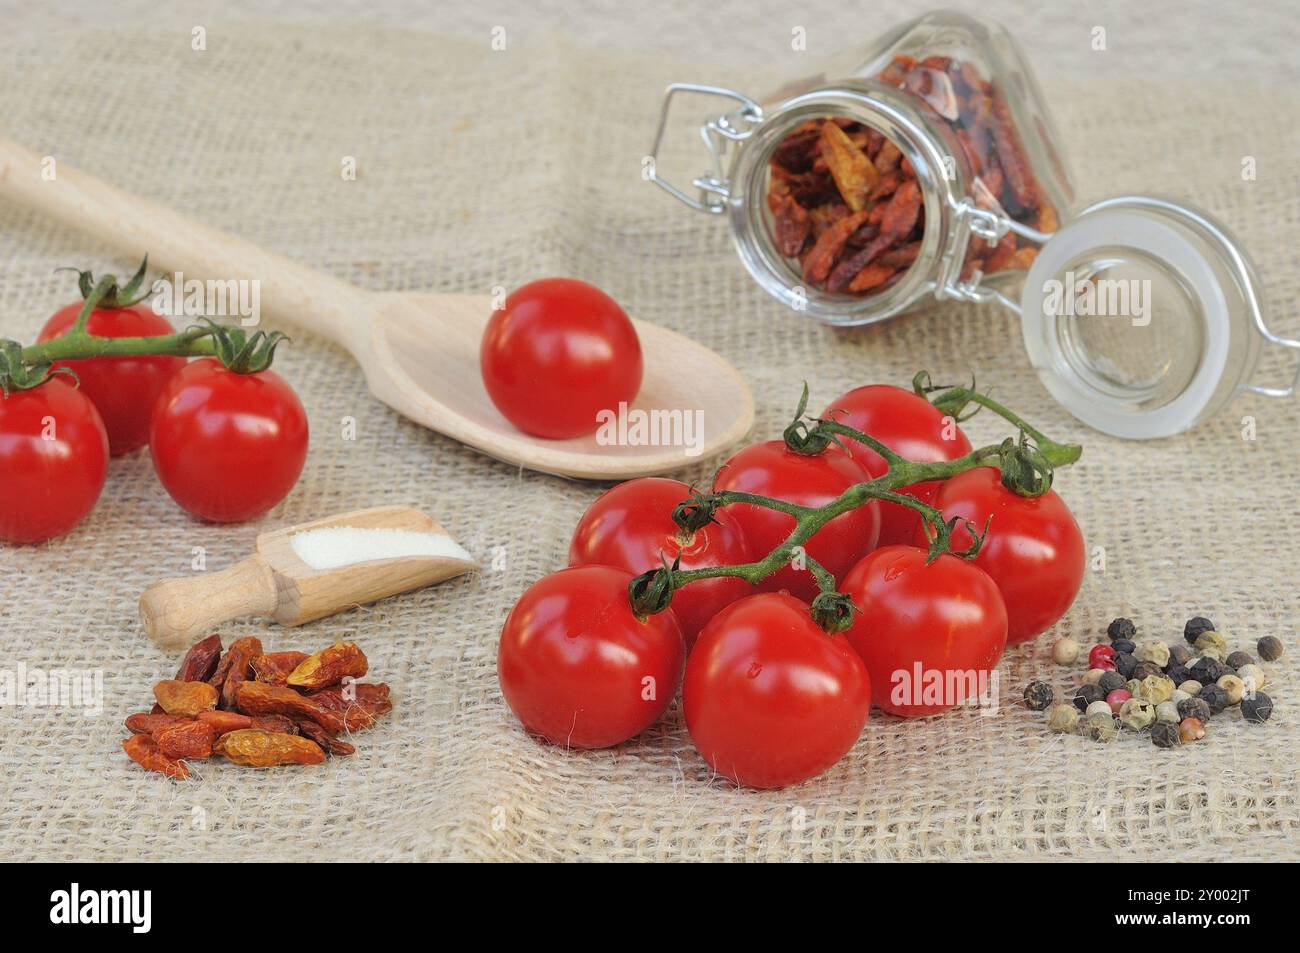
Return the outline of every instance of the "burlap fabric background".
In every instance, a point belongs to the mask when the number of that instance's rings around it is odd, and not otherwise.
[[[758,436],[775,434],[807,377],[817,406],[855,383],[906,380],[920,366],[953,380],[972,372],[1052,434],[1085,442],[1085,458],[1058,481],[1092,546],[1107,554],[1058,630],[1089,644],[1118,613],[1173,641],[1190,613],[1209,613],[1237,648],[1274,633],[1290,654],[1269,670],[1278,711],[1264,728],[1221,715],[1202,744],[1165,752],[1129,735],[1110,747],[1047,733],[1039,717],[1011,706],[991,719],[966,710],[915,723],[875,715],[853,753],[822,778],[783,793],[742,792],[713,777],[693,750],[675,704],[663,724],[618,750],[576,754],[531,742],[503,706],[494,674],[497,631],[512,602],[531,581],[563,564],[570,528],[600,488],[514,470],[403,420],[366,396],[360,373],[343,352],[301,332],[279,362],[309,408],[314,441],[302,483],[259,523],[220,528],[192,523],[167,499],[144,454],[113,462],[101,505],[72,535],[37,548],[0,548],[0,664],[103,670],[106,707],[99,718],[54,708],[0,710],[0,852],[6,859],[770,859],[1275,858],[1300,856],[1295,685],[1297,404],[1241,398],[1228,413],[1181,438],[1138,446],[1091,434],[1054,407],[1027,367],[1014,318],[994,309],[947,305],[870,330],[837,334],[787,313],[756,290],[734,257],[723,225],[679,206],[638,179],[662,84],[672,78],[734,83],[754,93],[908,14],[901,2],[854,21],[828,2],[794,16],[710,3],[704,23],[741,37],[717,58],[686,4],[639,6],[566,21],[559,6],[533,4],[509,16],[418,8],[352,14],[318,5],[281,12],[278,25],[237,4],[222,18],[180,12],[108,26],[108,13],[87,9],[85,21],[4,4],[0,96],[4,135],[368,288],[474,292],[552,274],[578,275],[606,287],[635,314],[690,334],[736,362],[759,401]],[[142,772],[121,754],[122,716],[148,706],[151,684],[176,666],[141,634],[134,603],[148,582],[188,571],[193,547],[205,547],[212,570],[242,558],[263,529],[380,503],[412,503],[436,515],[486,564],[484,573],[295,630],[231,624],[227,637],[256,632],[276,651],[356,638],[394,691],[395,714],[359,739],[357,755],[314,770],[250,770],[202,762],[187,785]],[[992,11],[1023,31],[1058,118],[1085,200],[1130,190],[1195,198],[1232,224],[1259,262],[1275,323],[1295,335],[1300,171],[1294,28],[1280,3],[1216,25],[1209,6],[1077,19],[994,3]],[[73,233],[8,207],[0,208],[0,337],[30,338],[73,291],[59,264],[130,265]],[[1002,667],[1007,697],[1038,676],[1063,689],[1082,673],[1051,664],[1048,638],[1009,652]],[[664,165],[698,173],[699,158],[684,115]],[[1087,49],[1092,23],[1111,24],[1108,55]],[[809,25],[809,53],[788,52],[790,25]],[[970,424],[977,443],[1004,435],[991,418]],[[1278,382],[1290,368],[1269,354],[1258,377]],[[490,51],[488,26],[507,25],[507,51]],[[207,25],[208,51],[190,51],[191,25]],[[358,157],[358,181],[339,179],[343,155]],[[1257,157],[1258,181],[1241,181],[1242,156]],[[1242,440],[1242,415],[1257,418],[1258,439]],[[358,420],[357,440],[340,439],[344,416]],[[718,459],[683,471],[702,480]]]

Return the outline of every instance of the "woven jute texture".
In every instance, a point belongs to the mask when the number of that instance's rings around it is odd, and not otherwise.
[[[993,308],[945,304],[873,329],[835,333],[786,311],[756,289],[735,258],[723,222],[685,210],[639,178],[663,83],[676,78],[729,83],[760,94],[806,62],[757,51],[750,65],[652,58],[527,31],[507,33],[507,48],[415,30],[308,23],[289,30],[270,24],[209,25],[206,52],[192,51],[189,30],[60,28],[51,41],[5,38],[0,104],[5,136],[369,289],[477,292],[565,273],[602,285],[636,315],[689,334],[733,361],[753,385],[760,437],[778,434],[807,378],[816,409],[850,385],[906,381],[921,367],[948,381],[976,377],[1052,435],[1085,443],[1085,457],[1056,484],[1082,524],[1094,563],[1075,606],[1051,634],[1009,652],[1001,666],[1004,706],[991,718],[970,709],[910,722],[875,714],[853,752],[821,778],[779,793],[741,791],[712,775],[691,746],[676,702],[662,724],[614,751],[569,752],[530,740],[504,705],[495,676],[497,634],[510,605],[533,580],[564,565],[570,528],[601,488],[504,466],[402,419],[367,396],[360,371],[343,351],[300,331],[278,362],[309,410],[313,445],[301,483],[284,502],[255,524],[218,527],[191,522],[165,495],[144,453],[113,462],[99,507],[72,535],[35,548],[0,548],[0,666],[103,672],[103,712],[93,717],[64,706],[0,709],[0,852],[8,859],[616,859],[703,860],[1220,858],[1300,856],[1295,685],[1297,403],[1242,397],[1222,416],[1179,438],[1135,446],[1089,432],[1053,404],[1026,363],[1015,316]],[[225,627],[227,639],[255,632],[272,651],[356,639],[394,695],[394,714],[357,739],[358,753],[320,768],[256,770],[196,762],[193,781],[177,784],[130,764],[119,747],[124,715],[149,707],[151,685],[177,665],[143,635],[134,607],[146,584],[189,571],[200,546],[212,571],[247,556],[259,531],[386,502],[416,505],[437,516],[484,564],[483,572],[294,630],[248,622]],[[1095,70],[1085,79],[1048,69],[1042,75],[1085,199],[1149,190],[1197,200],[1231,224],[1257,259],[1276,324],[1297,334],[1300,215],[1300,100],[1277,87],[1265,93],[1194,70],[1148,83]],[[1114,615],[1132,615],[1144,633],[1178,641],[1185,617],[1209,614],[1236,649],[1277,634],[1289,654],[1267,670],[1278,710],[1267,726],[1246,725],[1234,710],[1215,719],[1203,743],[1165,752],[1130,734],[1107,746],[1055,734],[1012,700],[1032,677],[1066,691],[1083,673],[1051,663],[1050,642],[1063,634],[1090,645]],[[31,213],[0,207],[0,337],[32,339],[47,316],[74,294],[64,263],[128,270],[133,264]],[[676,124],[661,166],[688,177],[702,168],[689,110]],[[1266,354],[1257,377],[1276,383],[1291,373],[1281,354]],[[1007,434],[984,414],[968,425],[978,444]],[[691,463],[683,478],[707,481],[716,459]],[[344,156],[357,158],[356,181],[339,176]],[[791,27],[779,21],[770,43],[787,45]],[[1254,157],[1258,177],[1242,180],[1245,156]],[[356,440],[344,439],[343,419],[356,419]]]

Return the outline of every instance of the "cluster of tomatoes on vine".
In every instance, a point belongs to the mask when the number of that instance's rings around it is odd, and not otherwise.
[[[269,367],[281,336],[210,323],[177,334],[169,321],[147,304],[146,263],[123,285],[110,275],[96,281],[89,272],[79,271],[79,285],[85,301],[67,305],[48,319],[33,346],[0,341],[0,541],[33,544],[70,532],[94,507],[105,484],[110,458],[131,454],[148,444],[159,481],[178,504],[196,518],[216,522],[239,522],[260,516],[285,497],[299,479],[309,445],[306,411],[290,386]],[[73,357],[50,359],[50,354],[69,354]]]
[[[686,727],[709,768],[743,786],[775,789],[813,777],[830,768],[856,743],[873,704],[892,715],[912,719],[976,701],[960,678],[938,697],[905,683],[919,671],[989,677],[1008,644],[1027,641],[1049,629],[1068,609],[1081,587],[1086,555],[1080,528],[1050,482],[1016,475],[1025,458],[1012,453],[999,465],[973,466],[946,479],[917,482],[898,491],[937,510],[950,535],[946,552],[935,552],[935,529],[916,508],[878,498],[835,515],[807,540],[798,558],[753,584],[735,575],[703,573],[679,588],[662,584],[676,571],[752,566],[788,541],[804,508],[825,508],[851,488],[886,475],[891,464],[870,446],[854,439],[823,441],[814,453],[788,436],[747,446],[723,464],[710,495],[670,478],[638,478],[613,487],[597,499],[578,522],[569,547],[569,566],[540,580],[523,594],[503,625],[497,669],[504,699],[528,731],[565,748],[601,748],[622,744],[661,719],[680,688]],[[906,462],[943,463],[972,455],[972,445],[941,399],[928,400],[919,375],[914,391],[881,384],[859,387],[832,401],[817,421],[867,434]],[[718,492],[749,494],[794,505],[785,511],[743,501],[715,507]],[[834,580],[834,593],[818,583],[813,566]],[[657,583],[665,609],[645,593]],[[818,612],[837,600],[847,613]]]

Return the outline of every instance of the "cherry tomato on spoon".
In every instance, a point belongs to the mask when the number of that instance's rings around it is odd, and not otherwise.
[[[904,458],[921,463],[934,463],[952,460],[971,452],[972,445],[955,421],[924,398],[908,390],[888,385],[868,385],[853,389],[830,402],[820,416],[843,424],[870,435]],[[878,546],[912,542],[921,518],[916,511],[892,502],[880,501],[881,526]],[[848,438],[842,438],[870,480],[882,475],[888,470],[885,460],[875,451],[866,445]],[[931,503],[941,481],[924,481],[898,490],[926,503]]]
[[[59,374],[34,388],[0,393],[0,540],[10,543],[37,543],[68,532],[91,511],[104,485],[109,455],[109,442],[98,410],[66,374]]]
[[[854,745],[868,719],[871,703],[871,685],[867,670],[843,635],[830,635],[813,622],[808,605],[786,593],[762,593],[742,599],[722,610],[704,629],[688,660],[683,686],[683,704],[688,730],[700,754],[713,770],[741,785],[758,788],[780,788],[811,778],[830,768]]]
[[[549,439],[574,438],[595,432],[601,424],[598,416],[603,410],[618,414],[621,402],[631,403],[639,391],[643,373],[642,351],[634,326],[621,307],[600,289],[576,279],[550,278],[524,285],[507,297],[504,308],[493,313],[484,332],[480,350],[480,367],[487,393],[504,417],[524,432]]]
[[[840,586],[857,609],[847,638],[869,670],[875,703],[890,714],[912,717],[934,714],[978,698],[1003,653],[1007,638],[1007,610],[995,582],[977,566],[948,553],[927,564],[927,551],[909,546],[890,546],[877,549],[852,568]]]
[[[863,479],[863,469],[835,445],[816,455],[803,455],[790,450],[781,439],[751,445],[733,456],[722,468],[716,482],[717,489],[751,493],[810,507],[823,506]],[[838,579],[877,544],[880,520],[877,500],[837,516],[814,535],[805,546],[806,553]],[[722,508],[739,522],[757,559],[765,556],[782,543],[795,528],[795,517],[754,504],[738,503]],[[785,590],[809,603],[820,591],[812,573],[789,564],[758,584],[759,590],[771,592]]]
[[[574,531],[569,550],[570,565],[600,564],[617,567],[636,574],[659,568],[665,560],[670,565],[680,557],[680,568],[684,570],[752,562],[754,557],[737,520],[724,508],[720,508],[713,523],[687,535],[672,520],[673,507],[691,497],[690,487],[680,481],[662,478],[639,478],[618,485],[603,493],[584,514]],[[742,579],[726,577],[696,581],[674,592],[670,606],[680,622],[689,647],[699,631],[721,608],[753,592],[752,587]]]
[[[627,591],[634,574],[613,567],[589,565],[568,568],[540,579],[522,595],[502,626],[498,654],[498,678],[505,701],[527,729],[556,744],[574,748],[599,748],[621,744],[659,720],[676,694],[686,653],[681,628],[671,608],[641,619],[634,614]]]
[[[990,520],[987,536],[974,562],[994,579],[1005,600],[1009,625],[1008,644],[1030,640],[1051,627],[1071,606],[1082,584],[1086,556],[1082,532],[1067,506],[1054,489],[1039,497],[1024,497],[1003,486],[998,468],[981,466],[943,482],[932,503],[948,519],[958,517],[982,528]],[[963,523],[952,534],[952,548],[966,548],[973,542]],[[929,546],[924,526],[920,526],[915,537],[917,546]]]

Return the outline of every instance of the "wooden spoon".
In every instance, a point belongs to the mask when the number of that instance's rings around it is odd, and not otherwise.
[[[383,506],[342,514],[258,535],[255,553],[227,569],[161,581],[148,587],[139,600],[140,617],[149,636],[163,649],[181,650],[226,621],[252,616],[271,617],[284,626],[295,626],[360,605],[439,582],[476,569],[478,564],[462,555],[422,555],[368,560],[325,569],[315,569],[302,558],[294,547],[293,537],[316,529],[337,528],[405,530],[412,533],[448,535],[436,521],[417,509],[401,506]]]
[[[0,138],[0,194],[90,234],[138,260],[147,252],[151,263],[196,279],[252,279],[260,282],[261,307],[280,320],[315,332],[345,347],[361,365],[371,393],[404,416],[508,463],[568,477],[615,479],[673,471],[730,446],[744,436],[753,421],[753,396],[735,368],[714,352],[675,332],[641,321],[634,321],[643,349],[646,376],[632,410],[702,412],[703,436],[694,446],[601,445],[595,435],[567,440],[547,440],[522,433],[500,415],[485,391],[478,368],[479,341],[493,306],[489,295],[383,293],[364,290],[187,219],[155,203],[125,193],[67,166]]]

